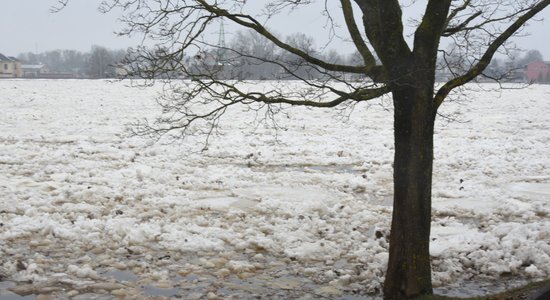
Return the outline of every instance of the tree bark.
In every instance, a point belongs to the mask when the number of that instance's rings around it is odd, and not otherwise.
[[[408,84],[403,84],[393,89],[394,109],[394,130],[395,146],[394,169],[394,195],[393,214],[390,238],[389,261],[384,287],[384,299],[411,299],[418,296],[432,294],[431,273],[429,246],[431,215],[431,198],[433,151],[433,138],[436,110],[433,100],[433,84],[427,83],[422,83],[412,78]]]

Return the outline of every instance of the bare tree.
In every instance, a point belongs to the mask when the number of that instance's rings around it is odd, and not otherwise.
[[[438,109],[453,90],[464,85],[483,73],[496,52],[506,46],[506,42],[523,28],[526,23],[550,4],[550,0],[435,0],[413,1],[382,0],[339,0],[340,12],[328,8],[333,2],[324,1],[324,15],[328,18],[327,34],[331,37],[340,36],[334,16],[341,13],[347,30],[345,34],[361,57],[361,64],[346,65],[336,61],[326,61],[305,39],[282,39],[264,25],[271,19],[294,10],[312,10],[318,1],[267,0],[262,14],[255,15],[247,10],[247,0],[182,0],[178,1],[158,0],[107,0],[104,10],[119,8],[124,10],[126,27],[122,34],[144,34],[145,38],[159,43],[157,47],[140,47],[134,54],[134,72],[147,79],[176,70],[194,80],[188,86],[173,89],[171,95],[162,103],[165,114],[153,123],[138,128],[138,134],[169,135],[178,138],[197,131],[210,135],[226,110],[235,105],[244,105],[263,109],[272,114],[287,106],[334,107],[357,104],[389,94],[393,97],[395,150],[394,163],[394,198],[388,266],[383,292],[386,299],[408,299],[432,293],[431,272],[429,249],[434,124]],[[275,88],[268,90],[244,90],[238,82],[223,80],[223,66],[231,63],[230,59],[251,55],[232,48],[226,50],[235,54],[220,64],[204,63],[205,67],[193,70],[181,61],[186,53],[211,53],[218,45],[208,39],[211,26],[215,30],[220,19],[261,35],[280,51],[295,59],[290,67],[276,58],[253,57],[265,63],[281,67],[284,71],[303,82],[304,90],[300,91]],[[437,88],[434,83],[438,52],[444,50],[449,43],[459,49],[463,68],[455,70],[451,79]],[[403,23],[402,16],[405,2],[426,5],[422,16],[408,23]],[[366,79],[359,82],[346,80],[346,74],[357,74]],[[412,35],[409,41],[404,27],[411,29]],[[166,51],[157,51],[159,46]],[[199,60],[206,58],[198,54]]]
[[[231,49],[230,53],[226,52],[230,59],[231,64],[227,64],[227,68],[234,74],[229,76],[230,78],[257,79],[273,79],[278,77],[282,70],[278,65],[268,63],[267,61],[274,61],[279,54],[276,47],[266,38],[254,31],[250,30],[239,31],[231,42]]]
[[[106,75],[108,67],[113,61],[111,56],[109,50],[101,46],[94,45],[91,49],[89,60],[88,65],[89,63],[89,71],[88,71],[90,75],[99,78],[104,78]]]
[[[518,68],[522,68],[526,65],[532,62],[539,60],[543,60],[543,55],[537,50],[532,49],[532,50],[527,51],[523,56],[518,58],[515,62],[515,67]]]

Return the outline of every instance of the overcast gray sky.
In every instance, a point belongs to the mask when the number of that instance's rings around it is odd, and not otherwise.
[[[0,20],[0,34],[2,41],[0,48],[0,53],[13,56],[23,52],[40,52],[57,49],[74,49],[82,51],[88,51],[92,45],[100,45],[115,49],[139,44],[139,39],[116,36],[114,32],[123,26],[118,22],[116,13],[102,14],[97,9],[100,0],[71,0],[69,6],[59,13],[55,14],[50,13],[50,7],[55,4],[57,0],[2,0],[2,16]],[[293,21],[280,21],[268,24],[280,34],[287,35],[294,32],[303,32],[318,39],[317,45],[321,46],[327,35],[323,27],[326,18],[319,13],[308,13],[298,12],[289,18]],[[515,39],[516,43],[523,49],[538,49],[548,61],[550,58],[550,8],[540,15],[547,20],[540,22],[534,22],[529,28],[530,36]],[[251,0],[252,6],[261,6],[265,1]],[[331,48],[339,48],[338,44],[329,46]],[[333,5],[337,5],[337,1],[328,1]],[[232,28],[229,25],[226,31],[231,32]],[[228,34],[226,39],[230,40],[232,35]],[[338,9],[335,14],[339,13]],[[347,53],[351,52],[343,50]]]

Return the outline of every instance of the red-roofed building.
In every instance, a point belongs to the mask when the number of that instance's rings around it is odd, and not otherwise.
[[[550,62],[540,61],[542,60],[537,60],[530,63],[525,66],[525,75],[528,83],[546,83],[550,82]]]

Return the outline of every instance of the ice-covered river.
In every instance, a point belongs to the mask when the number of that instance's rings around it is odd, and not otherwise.
[[[278,121],[281,129],[254,123],[254,116],[239,109],[228,112],[206,151],[201,152],[203,139],[192,136],[183,143],[164,144],[127,136],[126,126],[137,119],[156,116],[158,110],[154,98],[161,87],[129,88],[126,83],[95,80],[1,80],[0,109],[0,298],[31,299],[45,295],[71,299],[148,297],[245,299],[260,295],[270,298],[353,298],[379,294],[386,266],[392,190],[392,112],[386,101],[360,105],[345,119],[334,111],[291,108]],[[533,86],[518,90],[498,90],[496,85],[473,86],[461,100],[443,105],[442,114],[455,120],[439,118],[436,130],[432,240],[433,282],[439,290],[483,294],[487,287],[550,277],[550,268],[550,86]],[[32,295],[17,298],[13,292]]]

